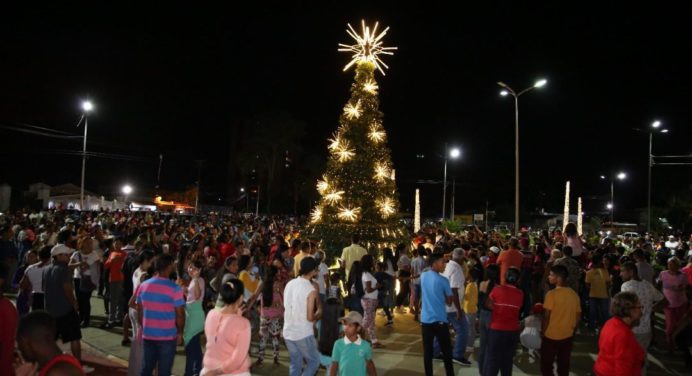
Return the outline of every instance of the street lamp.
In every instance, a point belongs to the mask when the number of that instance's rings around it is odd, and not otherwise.
[[[527,88],[517,93],[509,86],[503,82],[497,82],[498,85],[504,89],[500,93],[501,96],[511,95],[514,97],[515,111],[515,227],[514,232],[519,231],[519,209],[520,205],[519,184],[519,122],[518,99],[521,95],[534,89],[544,87],[547,83],[547,79],[540,79],[535,82],[533,86]]]
[[[610,179],[610,201],[607,205],[607,207],[610,211],[610,221],[611,227],[613,227],[614,219],[614,183],[615,179],[622,180],[626,179],[627,175],[625,172],[620,172],[616,174],[611,174]],[[606,180],[606,176],[604,175],[599,176],[602,180]]]
[[[649,132],[649,142],[648,165],[648,179],[647,202],[647,232],[650,233],[651,231],[651,202],[652,180],[652,176],[653,156],[652,149],[653,133],[656,132],[664,133],[668,133],[668,129],[660,129],[662,122],[656,119],[651,125]]]
[[[447,162],[449,158],[456,159],[462,154],[459,148],[453,148],[450,150],[447,149],[447,145],[445,143],[444,169],[443,188],[442,216],[442,219],[445,220],[446,204],[446,198],[447,176]]]
[[[133,189],[129,184],[127,184],[123,186],[121,190],[125,197],[125,201],[124,199],[125,204],[129,206],[127,202],[128,202],[128,196],[132,193]]]
[[[82,107],[83,113],[82,117],[84,120],[84,126],[83,149],[82,168],[81,175],[80,198],[80,210],[84,210],[84,197],[85,177],[86,155],[87,135],[88,125],[87,118],[87,114],[92,111],[94,107],[92,103],[87,100],[82,103]]]
[[[249,212],[249,194],[245,194],[246,196],[246,212]],[[240,190],[241,193],[243,193],[245,192],[245,188],[243,187],[241,187]]]

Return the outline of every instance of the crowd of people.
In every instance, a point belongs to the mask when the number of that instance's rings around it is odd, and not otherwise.
[[[395,329],[400,319],[420,322],[425,375],[432,375],[433,361],[443,361],[447,376],[454,373],[454,365],[471,366],[472,355],[482,376],[511,375],[515,352],[521,347],[537,358],[543,375],[568,375],[575,334],[593,336],[600,352],[592,370],[597,375],[646,375],[646,354],[653,345],[655,312],[665,312],[664,340],[655,346],[681,352],[690,365],[689,341],[692,328],[692,305],[688,304],[692,274],[689,238],[602,239],[596,244],[587,243],[570,223],[561,231],[507,235],[475,229],[456,234],[430,225],[397,246],[366,250],[355,233],[349,246],[329,258],[317,240],[301,237],[301,219],[285,217],[208,216],[203,218],[155,213],[46,211],[5,216],[0,232],[0,289],[15,294],[14,302],[0,297],[0,316],[7,322],[0,334],[0,375],[60,374],[81,375],[91,371],[81,365],[81,329],[87,327],[122,328],[122,346],[130,346],[128,375],[170,375],[178,346],[185,347],[185,375],[249,375],[252,369],[264,368],[267,343],[272,345],[271,367],[279,365],[282,343],[288,352],[290,375],[313,376],[321,368],[331,375],[376,375],[373,352],[388,345],[376,333],[377,314],[385,316],[385,326]],[[91,306],[94,296],[102,297],[106,316],[101,324],[92,323]],[[70,344],[71,354],[62,354],[56,340]]]

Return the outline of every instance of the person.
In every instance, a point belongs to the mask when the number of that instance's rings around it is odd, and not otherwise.
[[[494,264],[489,264],[485,270],[485,280],[480,283],[479,290],[479,294],[480,324],[480,337],[478,361],[479,363],[479,369],[482,373],[484,369],[487,356],[488,337],[492,315],[492,309],[487,306],[486,303],[490,294],[491,294],[495,287],[500,285],[500,280],[499,273],[500,269],[498,265]]]
[[[0,227],[0,262],[4,262],[9,269],[8,275],[13,275],[17,267],[19,254],[15,242],[13,241],[15,234],[11,225],[4,225]],[[10,292],[11,288],[10,284],[8,283],[3,287],[5,292]]]
[[[635,293],[629,292],[621,292],[613,297],[611,304],[612,317],[606,323],[601,331],[598,343],[599,352],[593,369],[595,376],[640,376],[646,353],[637,342],[631,327],[638,325],[642,315],[642,307]]]
[[[523,293],[518,287],[520,272],[517,267],[510,267],[507,271],[505,277],[505,283],[495,287],[486,300],[486,308],[493,310],[488,334],[487,355],[482,372],[484,376],[495,376],[500,373],[504,376],[512,375],[512,361],[519,338],[519,320],[520,310],[523,303]]]
[[[325,252],[321,250],[316,250],[314,257],[319,263],[318,269],[318,273],[316,277],[316,281],[318,285],[319,289],[319,295],[321,303],[323,303],[326,301],[327,293],[330,287],[330,280],[329,269],[325,262],[326,258]]]
[[[19,289],[15,302],[17,310],[21,317],[29,311],[31,291],[25,288],[21,288],[20,282],[24,279],[25,273],[29,266],[37,263],[38,261],[37,252],[29,248],[24,255],[24,260],[21,266],[16,271],[11,281],[12,289]]]
[[[342,299],[342,292],[340,286],[340,277],[339,273],[335,272],[330,274],[329,279],[330,281],[328,290],[327,299],[332,298],[338,299],[340,302]]]
[[[79,307],[75,295],[72,274],[69,269],[67,264],[73,251],[71,248],[66,245],[72,243],[64,238],[71,238],[71,234],[65,235],[61,231],[59,244],[52,248],[51,253],[53,258],[53,262],[51,266],[44,269],[42,279],[44,295],[44,304],[45,310],[53,316],[60,324],[57,328],[58,333],[57,338],[62,339],[63,343],[70,343],[72,353],[77,359],[81,361],[81,345],[80,341],[82,337],[80,326]]]
[[[289,376],[313,376],[319,367],[320,358],[313,330],[314,323],[320,319],[322,314],[317,291],[310,280],[316,275],[318,266],[317,261],[311,257],[306,257],[301,260],[300,271],[300,277],[293,279],[287,283],[284,292],[284,320],[283,335],[290,357]]]
[[[137,317],[137,312],[136,297],[139,292],[139,287],[144,280],[149,279],[148,270],[154,257],[153,251],[143,251],[138,257],[137,262],[138,266],[133,275],[132,280],[134,288],[134,292],[129,301],[128,308],[128,314],[131,322],[132,336],[132,340],[130,348],[130,355],[128,359],[128,376],[139,376],[141,372],[143,361],[143,347],[142,330]]]
[[[660,273],[659,278],[663,288],[663,293],[669,303],[664,309],[665,317],[665,325],[666,339],[670,349],[674,349],[675,345],[673,338],[674,331],[679,322],[687,311],[688,302],[686,292],[688,284],[687,276],[680,272],[680,261],[675,257],[668,258],[668,269]]]
[[[207,339],[201,375],[208,376],[224,375],[243,376],[250,376],[250,361],[249,354],[251,339],[251,328],[249,320],[244,317],[244,287],[241,281],[237,279],[230,279],[220,286],[219,294],[224,305],[222,308],[217,307],[209,312],[205,322],[205,335]]]
[[[352,264],[346,286],[349,292],[347,309],[359,312],[363,316],[364,310],[361,300],[365,293],[362,281],[362,269],[360,261],[356,261]]]
[[[372,360],[372,350],[370,344],[361,338],[360,333],[362,329],[363,318],[358,312],[352,311],[340,319],[344,326],[344,337],[334,342],[332,352],[332,363],[329,372],[330,376],[365,376],[366,374],[370,376],[376,376],[377,374],[375,366]]]
[[[220,291],[220,287],[227,282],[232,279],[236,279],[239,268],[238,259],[236,256],[228,256],[224,261],[222,268],[220,268],[215,278],[210,282],[210,286],[218,293]],[[221,298],[220,294],[219,294],[216,301],[216,307],[219,308],[224,306],[223,300]]]
[[[411,296],[410,309],[414,316],[415,321],[419,321],[421,298],[421,282],[420,277],[425,269],[426,265],[425,257],[427,256],[427,249],[421,245],[419,245],[416,251],[416,256],[411,264]]]
[[[44,307],[44,294],[42,288],[42,281],[43,269],[50,266],[51,257],[50,254],[52,247],[47,245],[41,248],[38,253],[39,259],[40,261],[34,264],[28,266],[20,283],[20,287],[23,289],[31,292],[31,310],[42,310]]]
[[[345,278],[347,281],[350,277],[350,273],[353,262],[361,260],[362,257],[367,254],[366,249],[359,245],[360,240],[360,236],[357,234],[353,234],[352,239],[352,244],[349,246],[344,248],[341,255],[340,260],[341,264],[345,269]]]
[[[263,363],[266,345],[267,340],[271,338],[273,349],[273,361],[275,366],[279,366],[279,353],[280,337],[282,329],[282,319],[284,314],[283,293],[286,280],[275,265],[270,265],[268,271],[262,290],[260,297],[260,317],[258,357],[255,366],[260,368]]]
[[[442,353],[445,367],[446,375],[450,376],[454,374],[453,368],[450,335],[448,327],[448,316],[445,307],[452,304],[453,296],[449,280],[441,275],[445,269],[444,256],[440,253],[433,253],[429,258],[430,270],[423,272],[420,277],[421,281],[422,302],[421,321],[424,356],[424,367],[426,376],[432,376],[433,344],[437,338]]]
[[[173,255],[168,254],[162,254],[155,259],[154,266],[156,273],[153,277],[141,283],[136,300],[138,321],[142,328],[143,350],[143,359],[142,376],[151,376],[155,367],[158,371],[158,376],[170,376],[175,356],[176,344],[183,344],[183,331],[185,324],[185,302],[182,288],[169,279],[175,268]]]
[[[656,305],[664,302],[664,295],[654,287],[651,283],[641,280],[638,275],[638,269],[635,263],[631,262],[626,262],[622,264],[620,273],[624,282],[620,291],[631,292],[636,294],[642,307],[642,315],[639,325],[631,327],[637,341],[646,352],[652,339],[651,317]],[[646,375],[646,368],[648,364],[647,359],[645,366],[642,370],[642,375]]]
[[[543,305],[544,317],[542,329],[543,335],[541,350],[541,371],[544,376],[554,375],[553,365],[556,360],[558,376],[565,376],[569,375],[571,353],[573,344],[574,334],[581,317],[581,305],[579,295],[567,285],[568,277],[567,268],[563,265],[554,265],[550,270],[548,278],[551,285],[556,287],[547,292]]]
[[[640,280],[649,282],[650,284],[654,284],[654,276],[655,272],[652,266],[648,261],[643,250],[640,248],[636,248],[632,253],[633,258],[636,262],[637,271]]]
[[[554,265],[562,265],[566,267],[568,272],[568,278],[567,285],[574,291],[578,293],[581,290],[579,289],[580,285],[579,282],[581,278],[582,272],[581,266],[577,261],[572,258],[572,248],[568,246],[564,246],[562,249],[562,257],[555,260]]]
[[[544,320],[544,309],[542,303],[535,303],[531,309],[531,314],[524,319],[524,327],[520,334],[520,344],[527,349],[532,350],[536,355],[536,351],[541,349],[542,339],[542,327]]]
[[[467,345],[466,352],[473,352],[476,335],[476,320],[478,313],[478,282],[480,279],[481,273],[479,269],[473,268],[469,270],[468,280],[465,287],[463,309],[469,330],[468,329]]]
[[[361,299],[361,303],[364,311],[363,326],[367,331],[372,343],[372,347],[376,349],[386,347],[378,341],[375,328],[376,313],[378,305],[378,290],[381,286],[373,274],[374,270],[374,260],[373,256],[366,254],[361,258],[362,276],[361,278],[364,294]]]
[[[399,314],[403,314],[407,313],[405,308],[402,307],[406,304],[407,305],[410,300],[411,290],[411,262],[408,256],[401,254],[397,263],[398,270],[397,274],[397,278],[399,285],[399,292],[396,296],[396,301],[395,303],[396,307],[394,311]]]
[[[109,278],[110,307],[108,321],[101,325],[101,329],[110,329],[117,325],[121,325],[124,315],[122,311],[123,289],[124,274],[121,271],[127,255],[123,248],[123,238],[116,238],[114,242],[114,248],[110,250],[108,258],[104,263],[104,269],[108,270]]]
[[[377,271],[374,275],[378,285],[380,286],[378,289],[378,306],[382,308],[387,319],[386,326],[391,327],[393,323],[392,311],[393,301],[391,293],[391,287],[394,283],[393,277],[387,272],[387,268],[385,262],[377,262]]]
[[[204,329],[205,317],[204,310],[202,304],[204,298],[205,282],[201,275],[204,266],[202,261],[198,259],[189,264],[187,272],[191,280],[185,290],[186,301],[185,308],[185,325],[183,333],[183,338],[185,346],[186,361],[185,376],[199,375],[202,367],[202,350],[200,340],[201,335]]]
[[[585,281],[585,285],[589,292],[589,315],[590,327],[597,332],[602,325],[607,321],[608,317],[609,297],[608,290],[608,286],[611,281],[610,275],[603,265],[603,257],[599,254],[595,254],[592,259],[592,267],[586,274]]]
[[[9,267],[0,261],[0,317],[2,317],[2,330],[0,330],[0,375],[13,375],[14,371],[13,367],[14,359],[15,336],[17,325],[17,321],[19,316],[17,310],[10,300],[4,296],[3,291],[4,286],[9,279]]]
[[[300,245],[300,252],[294,256],[293,275],[297,277],[299,275],[300,261],[305,257],[311,257],[311,243],[308,241],[303,241]]]
[[[512,267],[519,269],[522,263],[523,257],[522,253],[519,250],[519,240],[516,238],[511,238],[509,242],[509,249],[501,252],[497,260],[497,265],[501,266],[500,267],[501,284],[504,285],[507,272],[508,269]]]
[[[577,226],[573,223],[569,222],[565,227],[563,234],[566,239],[565,245],[571,247],[572,251],[572,257],[580,258],[584,250],[583,242],[580,237],[577,230]]]
[[[682,268],[682,272],[686,274],[688,278],[688,285],[692,285],[692,254],[690,254],[687,259],[687,264],[686,266]]]
[[[100,263],[101,255],[94,251],[94,240],[89,237],[84,237],[78,243],[78,250],[71,255],[69,267],[74,269],[73,272],[74,283],[78,301],[81,327],[84,328],[88,327],[90,323],[91,309],[90,299],[93,291],[97,289],[98,281],[100,273]]]
[[[468,325],[463,308],[464,296],[464,286],[465,282],[464,271],[461,265],[463,264],[464,250],[461,248],[457,248],[452,251],[452,259],[447,262],[442,276],[448,279],[452,292],[453,302],[450,306],[446,306],[447,321],[451,324],[455,333],[455,339],[452,350],[452,362],[458,364],[466,366],[472,365],[465,357],[466,346],[469,332]],[[434,351],[437,358],[439,358],[440,347],[438,343],[434,341]]]
[[[20,319],[17,327],[16,338],[17,346],[23,360],[18,364],[13,373],[3,373],[3,375],[21,374],[28,375],[33,375],[37,373],[41,376],[84,376],[85,373],[79,360],[72,355],[64,354],[54,340],[58,332],[55,318],[46,311],[38,310],[30,313]]]

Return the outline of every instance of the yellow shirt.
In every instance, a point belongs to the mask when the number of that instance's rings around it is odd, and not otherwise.
[[[254,281],[252,277],[248,272],[244,270],[244,271],[240,272],[238,279],[242,282],[246,291],[250,293],[250,295],[255,293],[258,287],[260,279],[258,278],[257,277]]]
[[[466,284],[463,305],[463,309],[466,314],[476,314],[478,307],[478,288],[476,282],[470,282]]]
[[[301,275],[299,273],[300,269],[300,264],[303,258],[307,256],[311,256],[309,255],[311,254],[301,251],[294,257],[293,273],[294,277],[297,277]]]
[[[353,244],[349,246],[344,248],[340,259],[343,261],[346,273],[346,280],[350,272],[351,267],[354,261],[360,261],[363,256],[367,254],[366,249],[357,244]]]
[[[548,326],[544,335],[548,338],[554,340],[562,340],[573,336],[574,330],[577,324],[577,317],[581,310],[579,296],[571,288],[558,286],[546,294],[543,306],[545,310],[551,311]]]
[[[607,285],[611,280],[609,273],[603,268],[595,268],[588,271],[585,278],[585,283],[590,284],[590,288],[589,295],[590,298],[607,298],[609,297],[607,289]]]

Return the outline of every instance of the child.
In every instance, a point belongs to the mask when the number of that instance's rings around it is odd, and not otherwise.
[[[367,370],[368,376],[376,376],[376,370],[372,358],[372,350],[370,345],[367,341],[363,340],[359,334],[362,329],[362,323],[363,319],[361,314],[352,310],[351,312],[340,320],[343,323],[345,335],[343,339],[337,340],[334,344],[332,352],[332,364],[330,370],[330,376],[361,375],[365,375]]]
[[[382,262],[377,262],[377,272],[375,273],[375,277],[380,287],[378,290],[378,303],[381,308],[383,308],[384,312],[387,317],[387,326],[391,327],[393,324],[393,320],[391,311],[392,305],[393,307],[392,297],[389,293],[393,282],[393,277],[386,272],[386,265]]]
[[[468,323],[469,333],[467,343],[467,352],[473,352],[476,333],[476,320],[478,308],[478,289],[477,282],[480,278],[481,275],[479,270],[475,268],[469,270],[468,278],[464,293],[463,309],[465,313],[465,317]]]
[[[203,268],[203,264],[201,260],[195,260],[188,267],[187,272],[190,277],[190,282],[186,289],[187,298],[185,308],[185,317],[184,338],[186,357],[186,368],[185,375],[195,375],[199,374],[202,368],[202,357],[203,357],[200,340],[200,337],[204,329],[205,317],[202,302],[204,298],[205,285],[204,279],[200,277]]]
[[[520,335],[520,343],[526,348],[530,350],[534,350],[534,354],[541,349],[541,333],[543,318],[543,305],[540,303],[536,303],[533,307],[532,314],[524,319],[524,328]]]

